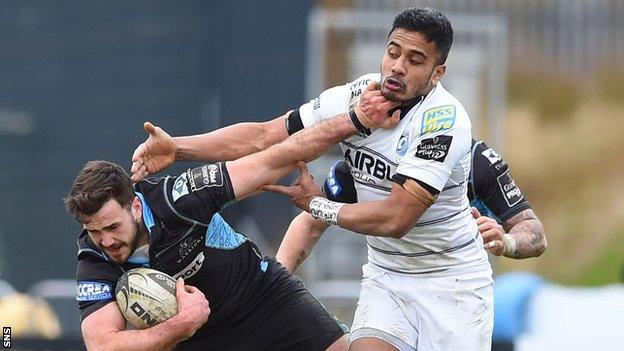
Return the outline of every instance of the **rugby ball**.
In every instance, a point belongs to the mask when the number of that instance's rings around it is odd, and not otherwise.
[[[168,319],[177,314],[176,280],[170,276],[164,273],[153,269],[145,268],[137,268],[128,271],[121,276],[118,281],[115,290],[116,302],[124,317],[131,325],[137,329],[145,329],[155,325]]]

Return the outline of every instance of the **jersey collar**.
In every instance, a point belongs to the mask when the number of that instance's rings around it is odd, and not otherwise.
[[[149,205],[142,194],[138,192],[135,191],[136,196],[139,197],[140,200],[142,204],[142,214],[143,220],[145,224],[149,234],[151,234],[151,228],[155,226],[155,222],[153,214],[151,209]]]

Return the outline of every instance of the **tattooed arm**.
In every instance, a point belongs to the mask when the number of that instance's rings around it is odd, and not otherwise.
[[[544,253],[547,247],[547,242],[543,225],[532,209],[527,209],[510,218],[504,224],[504,228],[515,242],[516,248],[515,252],[506,257],[519,259],[533,257],[537,257]]]
[[[475,216],[480,232],[483,237],[485,249],[497,256],[504,256],[517,259],[521,259],[540,256],[547,249],[547,242],[543,225],[532,209],[526,209],[508,219],[504,223],[504,227],[500,225],[493,219],[486,216],[481,216],[477,210],[473,208],[473,216]]]

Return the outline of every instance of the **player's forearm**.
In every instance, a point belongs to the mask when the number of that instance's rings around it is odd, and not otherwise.
[[[179,315],[176,315],[171,318],[150,328],[139,330],[112,330],[108,332],[102,331],[100,327],[92,324],[91,330],[83,328],[83,336],[88,350],[122,351],[129,350],[156,350],[160,351],[171,350],[179,343],[185,340],[191,335],[194,330],[192,326]]]
[[[338,214],[338,225],[343,228],[365,235],[385,237],[401,238],[409,232],[420,216],[408,220],[403,212],[397,206],[393,206],[391,202],[386,200],[374,201],[351,204],[345,204],[340,210]]]
[[[171,319],[147,329],[141,330],[134,330],[112,331],[97,337],[89,337],[85,335],[85,343],[89,351],[97,350],[116,351],[134,350],[138,351],[143,350],[147,351],[150,350],[165,351],[173,349],[178,343],[184,340],[188,337],[189,333],[186,327],[183,323],[177,323],[175,317]]]
[[[541,222],[535,215],[531,209],[527,209],[513,217],[505,223],[509,234],[515,243],[515,252],[506,256],[512,258],[520,259],[540,256],[547,249],[547,242],[544,228]],[[508,227],[512,224],[511,228]]]
[[[319,157],[328,151],[333,145],[342,140],[356,134],[357,130],[351,121],[347,113],[344,113],[316,124],[299,132],[294,134],[284,141],[269,148],[262,156],[262,161],[271,168],[275,169],[289,165],[301,160],[308,162]]]
[[[270,121],[259,123],[244,122],[229,126],[207,133],[198,135],[173,138],[176,145],[176,160],[199,161],[225,161],[237,159],[265,149],[286,139],[288,136],[284,123],[284,116],[282,116]]]
[[[261,152],[226,163],[233,189],[237,200],[241,200],[257,192],[259,188],[265,185],[275,183],[295,169],[297,161],[310,161],[327,152],[332,145],[343,139],[355,134],[357,130],[346,113],[316,124],[293,135],[284,141]]]
[[[307,212],[303,212],[293,219],[281,243],[276,256],[277,261],[281,263],[290,273],[294,272],[303,261],[308,257],[318,240],[330,225],[314,219]]]

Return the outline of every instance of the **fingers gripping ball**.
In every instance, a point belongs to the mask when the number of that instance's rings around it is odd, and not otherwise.
[[[177,314],[176,280],[170,276],[159,271],[147,268],[137,268],[128,271],[119,278],[115,291],[116,301],[122,313],[127,321],[133,326],[138,329],[145,329],[164,321]]]

